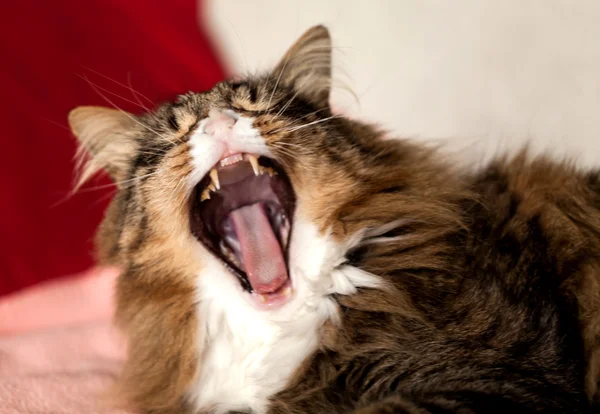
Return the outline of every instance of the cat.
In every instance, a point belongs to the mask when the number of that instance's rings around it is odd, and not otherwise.
[[[118,397],[143,413],[421,413],[590,412],[596,408],[600,365],[600,171],[581,171],[576,166],[526,154],[499,158],[475,172],[462,170],[436,151],[405,139],[387,139],[379,128],[333,113],[329,103],[331,79],[331,40],[327,28],[316,25],[299,38],[270,73],[220,83],[208,92],[185,94],[141,116],[102,107],[78,107],[69,114],[70,127],[90,158],[81,175],[81,183],[101,169],[109,173],[118,189],[97,234],[98,261],[123,269],[117,284],[116,322],[128,337],[128,358],[118,385]]]

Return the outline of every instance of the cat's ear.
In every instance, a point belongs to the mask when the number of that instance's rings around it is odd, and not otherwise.
[[[68,116],[68,122],[73,133],[78,139],[80,143],[80,160],[87,159],[86,165],[82,169],[76,188],[80,186],[99,170],[105,170],[117,184],[125,178],[131,161],[137,152],[136,132],[139,128],[135,116],[124,111],[94,106],[84,106],[73,109]]]
[[[297,92],[319,106],[328,106],[332,79],[331,64],[332,60],[331,39],[329,32],[326,27],[319,25],[308,29],[290,48],[273,71],[272,75],[277,79],[293,85]]]

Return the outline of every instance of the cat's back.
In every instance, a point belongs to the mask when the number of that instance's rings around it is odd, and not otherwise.
[[[474,177],[472,186],[477,199],[466,209],[470,230],[466,239],[465,267],[469,294],[476,310],[472,314],[488,316],[478,318],[471,315],[472,323],[499,345],[504,345],[516,355],[527,355],[531,369],[544,368],[558,368],[556,375],[573,374],[572,383],[582,369],[585,373],[586,391],[590,397],[597,393],[600,368],[600,170],[583,171],[568,163],[542,158],[530,160],[523,154],[511,160],[501,160],[493,163]],[[564,361],[571,366],[562,366],[558,361]],[[580,354],[584,358],[573,358]],[[480,312],[482,306],[487,312]]]
[[[490,267],[502,268],[503,273],[522,273],[527,269],[529,274],[537,275],[536,269],[545,274],[547,279],[566,280],[579,272],[588,273],[600,266],[600,170],[579,170],[574,165],[564,162],[558,162],[542,157],[531,160],[524,154],[510,160],[498,160],[472,177],[471,186],[474,197],[464,210],[465,219],[469,227],[467,250],[475,261],[486,249],[506,260]],[[575,280],[570,280],[570,285],[575,284]]]
[[[394,288],[388,292],[361,291],[357,296],[339,299],[344,313],[344,326],[336,337],[333,353],[315,364],[314,377],[335,384],[335,391],[343,395],[369,395],[365,400],[384,401],[383,407],[396,407],[395,402],[386,400],[392,391],[426,407],[463,407],[468,412],[506,412],[519,409],[523,412],[588,412],[588,398],[596,393],[600,367],[600,196],[600,176],[599,172],[579,171],[567,164],[541,159],[529,160],[524,156],[509,160],[498,160],[470,177],[466,183],[469,188],[457,213],[462,216],[458,226],[445,230],[425,227],[428,220],[409,222],[408,228],[388,234],[390,243],[368,246],[366,251],[357,251],[353,264],[372,273],[383,275]],[[322,374],[331,365],[330,376]]]

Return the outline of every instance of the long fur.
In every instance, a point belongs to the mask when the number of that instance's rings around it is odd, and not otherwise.
[[[101,166],[120,184],[98,234],[99,261],[123,267],[117,290],[117,322],[129,338],[129,356],[118,390],[125,401],[145,413],[256,412],[291,413],[564,412],[591,412],[597,405],[600,374],[600,173],[523,154],[511,159],[499,159],[476,172],[458,170],[435,151],[403,139],[387,140],[378,128],[331,113],[328,100],[331,77],[331,42],[326,28],[319,26],[304,34],[270,74],[222,83],[204,93],[189,93],[143,116],[83,108],[71,114],[72,128],[91,155],[92,165],[85,178]],[[226,268],[195,239],[189,230],[196,184],[221,157],[216,143],[203,130],[203,121],[212,107],[231,110],[238,119],[232,139],[246,152],[272,157],[282,166],[291,181],[297,200],[288,266],[296,288],[294,299],[277,311],[258,311]]]

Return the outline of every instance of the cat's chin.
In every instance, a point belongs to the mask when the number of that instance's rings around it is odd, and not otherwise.
[[[295,195],[287,176],[281,167],[269,158],[239,153],[221,159],[197,185],[191,205],[191,230],[197,240],[225,265],[258,307],[266,309],[278,308],[291,300],[293,296],[293,287],[288,268],[288,247],[295,205]]]
[[[249,294],[254,305],[260,309],[269,310],[277,309],[288,303],[294,297],[294,291],[291,280],[289,277],[282,286],[276,291],[266,294],[259,294],[255,292]]]

